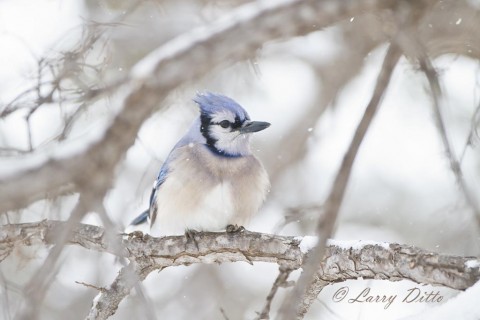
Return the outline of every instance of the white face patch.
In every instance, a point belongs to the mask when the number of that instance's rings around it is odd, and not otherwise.
[[[243,134],[239,131],[232,128],[232,124],[236,122],[235,114],[227,110],[226,110],[216,113],[211,116],[208,131],[209,136],[215,140],[214,147],[220,151],[230,155],[245,155],[250,153],[249,142],[251,134]],[[225,128],[219,124],[223,121],[229,121],[229,126]]]
[[[251,133],[243,134],[236,130],[232,131],[232,127],[223,128],[219,125],[210,125],[209,132],[210,136],[216,140],[215,144],[215,148],[228,154],[235,155],[245,155],[250,153],[250,149],[249,144]]]
[[[216,113],[211,117],[211,123],[219,123],[224,120],[228,120],[229,122],[234,123],[235,121],[235,115],[231,112],[227,110],[224,110],[224,111]]]

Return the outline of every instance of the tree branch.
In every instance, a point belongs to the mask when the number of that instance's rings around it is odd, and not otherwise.
[[[130,292],[133,287],[140,281],[144,280],[145,278],[153,269],[148,268],[144,268],[132,261],[130,264],[122,268],[114,281],[108,289],[102,290],[100,292],[95,298],[91,310],[85,320],[101,320],[106,319],[115,313],[120,303]]]
[[[432,95],[434,112],[438,130],[443,144],[444,146],[446,155],[449,161],[451,170],[453,173],[460,190],[464,197],[468,205],[472,209],[474,218],[479,228],[480,226],[480,207],[475,197],[470,191],[465,181],[461,164],[453,149],[452,144],[448,136],[443,114],[442,100],[443,96],[442,91],[437,74],[429,58],[424,54],[422,54],[417,57],[419,59],[420,67],[428,80]]]
[[[260,320],[270,319],[270,315],[269,317],[272,302],[278,290],[281,286],[285,286],[285,285],[290,274],[292,270],[280,267],[279,273],[276,279],[273,284],[271,289],[267,297],[266,296],[266,301],[264,307],[259,315],[257,319]]]
[[[317,240],[313,237],[293,237],[265,234],[247,231],[237,234],[205,232],[197,234],[198,249],[183,236],[173,236],[156,238],[138,233],[117,236],[117,241],[123,245],[121,250],[109,239],[104,229],[93,225],[80,224],[75,227],[66,244],[78,245],[90,250],[109,253],[127,258],[131,261],[128,267],[122,270],[114,283],[96,298],[90,315],[104,314],[97,319],[103,319],[114,313],[122,299],[127,295],[138,280],[142,280],[152,271],[171,266],[188,265],[195,263],[215,263],[244,261],[250,263],[257,261],[276,263],[284,269],[299,269],[309,253],[310,244]],[[326,248],[324,258],[316,268],[321,271],[321,280],[328,284],[357,278],[390,280],[391,281],[406,280],[434,285],[440,285],[463,291],[480,279],[480,259],[438,254],[407,245],[355,241],[349,242],[339,242],[331,241]],[[16,248],[21,246],[52,245],[56,243],[56,233],[64,227],[67,222],[47,220],[35,223],[13,224],[0,226],[0,259],[4,259]],[[127,276],[133,270],[136,277]]]
[[[282,319],[294,319],[297,314],[305,314],[310,304],[317,297],[311,297],[305,299],[306,292],[312,283],[316,270],[326,251],[326,242],[332,235],[337,217],[341,206],[355,159],[361,144],[374,117],[388,85],[395,66],[400,57],[400,52],[396,46],[392,45],[388,50],[381,69],[373,95],[357,128],[351,143],[344,157],[340,168],[337,174],[325,206],[325,210],[317,226],[317,233],[319,236],[319,241],[306,262],[303,267],[303,271],[293,291],[289,297],[285,299],[282,305]]]
[[[410,56],[418,60],[421,70],[424,74],[428,82],[431,93],[435,120],[440,137],[445,150],[445,153],[450,165],[450,168],[454,176],[459,188],[467,203],[473,213],[473,217],[480,228],[480,206],[475,197],[470,191],[464,178],[463,171],[461,167],[461,162],[455,153],[451,142],[448,135],[443,114],[445,99],[438,75],[428,55],[425,47],[421,40],[416,33],[415,29],[411,28],[409,29],[400,31],[398,36],[396,42],[403,51],[406,56]]]

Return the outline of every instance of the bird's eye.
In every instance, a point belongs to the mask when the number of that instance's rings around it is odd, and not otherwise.
[[[230,122],[228,120],[224,120],[220,122],[219,125],[223,128],[228,128],[230,126]]]

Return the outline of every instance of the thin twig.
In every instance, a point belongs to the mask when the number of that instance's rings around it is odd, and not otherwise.
[[[106,289],[102,287],[99,287],[94,285],[79,281],[75,281],[75,283],[82,285],[88,288],[92,288],[100,292],[102,292],[106,291]]]
[[[220,312],[222,315],[224,320],[229,320],[229,318],[226,313],[224,309],[222,308],[220,308]]]
[[[279,273],[276,279],[273,284],[271,289],[267,297],[266,296],[266,301],[264,306],[262,310],[257,319],[259,320],[270,319],[269,313],[270,315],[271,304],[279,288],[285,284],[289,276],[292,271],[292,269],[284,268],[285,267],[280,267],[279,269]]]
[[[479,125],[480,127],[480,102],[479,102],[472,116],[470,129],[463,149],[459,158],[460,165],[462,163],[466,154],[468,147],[472,147],[473,148],[475,147],[474,142],[475,137],[478,139],[480,136],[478,130]]]
[[[390,45],[384,60],[372,97],[358,126],[349,148],[344,157],[341,165],[332,187],[331,192],[325,204],[325,210],[318,222],[316,230],[319,240],[316,246],[312,251],[304,264],[303,271],[298,281],[291,294],[286,297],[282,304],[280,318],[289,320],[294,319],[299,315],[301,318],[305,314],[311,301],[307,304],[301,302],[304,298],[307,289],[313,281],[313,277],[319,266],[325,253],[327,239],[331,237],[338,214],[346,189],[353,165],[355,159],[361,144],[374,117],[389,83],[392,73],[400,57],[400,51],[396,45]],[[302,306],[302,310],[296,309]]]
[[[469,190],[464,179],[460,161],[458,160],[448,136],[443,114],[444,105],[444,97],[437,73],[431,62],[424,45],[418,36],[417,30],[413,28],[403,30],[399,30],[399,35],[395,38],[395,42],[401,49],[406,56],[410,56],[418,60],[420,68],[426,77],[430,87],[436,125],[439,132],[442,143],[452,171],[455,177],[457,183],[467,203],[473,211],[474,219],[478,227],[480,227],[480,205],[473,194]],[[473,116],[473,122],[476,115],[476,110]],[[471,130],[474,130],[473,125]]]
[[[31,151],[27,149],[16,148],[12,147],[0,147],[0,156],[5,157],[12,157],[21,155],[25,155],[31,153]]]
[[[285,227],[289,224],[295,222],[303,221],[312,220],[323,214],[323,205],[317,204],[312,204],[308,205],[287,208],[285,213],[283,216],[283,221],[280,221],[274,226],[273,231],[274,234],[278,234]]]
[[[450,166],[460,190],[471,209],[478,227],[480,228],[480,207],[475,197],[470,191],[465,181],[460,163],[454,151],[451,143],[448,137],[447,131],[442,111],[444,109],[443,104],[444,98],[437,74],[430,60],[423,50],[419,50],[418,58],[420,66],[428,81],[432,95],[434,113],[437,126]],[[418,48],[422,48],[419,44]]]

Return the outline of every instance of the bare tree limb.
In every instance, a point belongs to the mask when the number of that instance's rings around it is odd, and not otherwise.
[[[92,307],[86,319],[87,320],[101,320],[106,319],[115,313],[120,303],[130,292],[133,287],[140,281],[144,280],[145,278],[153,269],[147,268],[143,268],[135,262],[131,262],[128,266],[122,268],[114,281],[109,288],[101,291],[94,300]]]
[[[331,236],[346,188],[349,176],[356,153],[365,133],[368,128],[368,123],[363,134],[360,129],[363,124],[360,124],[350,147],[339,171],[326,204],[325,212],[319,222],[317,232],[320,239],[315,249],[309,257],[312,261],[311,268],[307,268],[309,264],[304,267],[304,271],[298,282],[293,295],[298,303],[292,303],[287,297],[284,302],[284,319],[293,319],[295,314],[294,308],[299,307],[297,311],[298,318],[303,318],[309,307],[323,287],[328,284],[321,276],[321,272],[316,274],[316,266],[322,258],[326,241]],[[447,137],[439,103],[439,99],[441,96],[441,89],[435,72],[429,61],[430,61],[424,51],[420,58],[421,69],[425,72],[428,79],[434,96],[435,112],[437,122],[447,154],[461,190],[470,205],[476,213],[475,217],[480,226],[480,211],[474,197],[469,193],[462,175],[460,165],[453,152]],[[392,58],[393,64],[387,63],[388,53],[384,63],[381,74],[378,79],[376,88],[367,110],[374,105],[375,109],[380,100],[375,102],[376,95],[382,96],[388,84],[390,75],[393,70],[393,68],[384,73],[386,65],[394,66],[400,57],[400,51],[395,42],[390,48],[394,48],[394,58]],[[424,14],[423,10],[418,7],[413,7],[414,12],[410,19],[417,21]],[[395,38],[405,40],[403,30],[401,30]],[[410,31],[415,30],[416,22],[410,25]],[[354,142],[357,137],[359,138],[357,146]],[[366,119],[367,111],[362,121]],[[352,158],[348,159],[349,152]],[[372,119],[366,120],[366,124]],[[313,285],[309,283],[313,280]]]
[[[346,190],[355,159],[361,144],[376,113],[388,86],[395,67],[402,53],[395,40],[390,45],[383,62],[371,99],[359,124],[333,183],[330,193],[325,203],[324,211],[318,222],[316,230],[319,240],[303,267],[303,271],[290,296],[284,299],[281,309],[281,319],[303,319],[310,306],[316,298],[322,287],[327,284],[317,274],[318,266],[326,250],[326,243],[333,233],[335,225]],[[397,11],[393,11],[391,17],[394,28],[402,30],[406,26],[413,28],[424,14],[428,3],[424,2],[413,5],[406,3],[398,3]],[[394,39],[398,38],[401,32],[396,30]]]
[[[318,290],[312,290],[312,286],[318,288],[326,283],[319,284],[315,277],[317,267],[325,252],[325,246],[328,239],[332,235],[338,214],[343,200],[355,157],[363,140],[388,85],[395,66],[401,56],[401,52],[394,41],[390,46],[385,57],[372,97],[362,119],[359,124],[352,141],[342,163],[325,204],[325,210],[318,222],[316,230],[319,240],[304,266],[303,271],[290,297],[285,299],[282,305],[281,314],[281,319],[302,319],[319,292]],[[424,14],[427,2],[414,5],[401,2],[392,15],[392,20],[394,27],[402,29],[406,25],[410,27],[415,26],[418,21]],[[400,32],[396,31],[395,39]]]
[[[448,136],[443,115],[442,101],[443,97],[442,91],[437,74],[431,63],[430,59],[425,55],[418,56],[421,69],[428,80],[432,95],[435,118],[441,139],[444,146],[446,155],[449,161],[451,170],[455,177],[457,184],[467,203],[473,211],[473,215],[478,227],[480,227],[480,207],[475,197],[470,191],[465,181],[460,162],[453,149],[452,145]]]
[[[424,47],[416,34],[411,30],[406,31],[401,31],[397,39],[397,43],[407,56],[411,56],[418,60],[421,69],[428,81],[432,97],[435,120],[446,155],[450,165],[450,168],[455,177],[456,182],[468,205],[473,210],[474,219],[480,228],[480,206],[475,197],[470,191],[465,180],[459,159],[455,153],[451,142],[448,136],[443,114],[444,105],[444,97],[437,73]]]
[[[175,236],[156,238],[145,235],[117,235],[124,249],[120,251],[107,237],[104,228],[83,224],[76,225],[68,240],[68,244],[81,246],[90,250],[109,253],[128,258],[131,262],[128,267],[122,270],[114,283],[97,297],[92,308],[91,314],[101,314],[106,317],[114,313],[122,299],[128,294],[138,280],[142,280],[152,271],[171,266],[186,265],[197,263],[215,263],[243,261],[250,263],[257,261],[276,263],[283,268],[294,269],[301,267],[308,254],[308,243],[312,243],[313,237],[293,237],[272,235],[246,231],[235,235],[224,233],[205,232],[197,234],[198,249],[183,236]],[[323,259],[317,266],[317,270],[321,270],[321,279],[326,283],[331,283],[360,278],[396,281],[405,279],[420,283],[445,286],[463,291],[480,279],[480,259],[445,255],[429,252],[412,246],[382,243],[366,243],[362,245],[361,242],[345,243],[332,241],[327,247]],[[35,223],[0,225],[0,256],[4,259],[18,247],[55,244],[55,233],[65,227],[66,222],[54,221],[43,221]]]
[[[247,231],[236,234],[230,234],[223,232],[201,232],[196,235],[199,250],[183,236],[172,236],[157,238],[139,233],[117,235],[117,240],[122,243],[123,250],[119,251],[117,246],[110,241],[104,228],[86,224],[77,224],[67,239],[67,245],[77,245],[93,251],[107,253],[126,258],[144,266],[150,264],[157,270],[165,267],[201,263],[236,262],[241,261],[249,263],[257,261],[276,263],[286,268],[296,269],[302,266],[303,261],[310,252],[308,244],[315,242],[316,237],[303,237],[281,236]],[[329,282],[351,279],[358,277],[394,280],[408,279],[416,282],[441,285],[460,290],[468,288],[480,278],[480,259],[473,257],[460,257],[433,253],[412,246],[383,243],[330,241],[325,258],[320,265],[323,272],[322,278]],[[50,220],[31,223],[0,225],[0,256],[4,259],[18,247],[43,245],[48,246],[57,244],[56,235],[69,222]],[[357,266],[346,262],[350,260],[357,260]],[[347,274],[346,270],[355,272]]]
[[[295,319],[299,313],[302,317],[308,309],[308,306],[316,297],[305,298],[306,291],[311,284],[316,270],[325,253],[327,240],[331,237],[342,201],[344,196],[355,158],[368,129],[375,115],[381,100],[385,92],[394,69],[400,57],[400,52],[396,46],[392,45],[387,52],[372,97],[358,126],[352,141],[347,152],[344,157],[340,168],[332,186],[331,192],[326,202],[325,209],[317,226],[317,235],[319,235],[319,241],[306,262],[303,268],[303,272],[290,296],[284,300],[282,307],[282,319]]]

